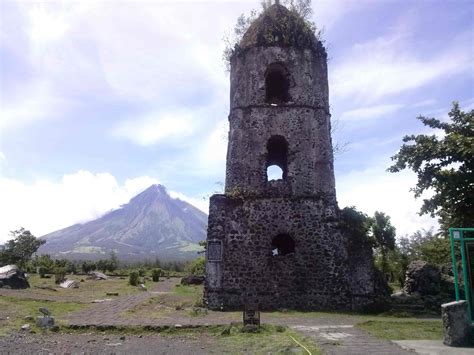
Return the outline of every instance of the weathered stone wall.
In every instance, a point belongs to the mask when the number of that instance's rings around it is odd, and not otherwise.
[[[319,51],[307,49],[272,47],[253,47],[232,58],[230,78],[231,85],[230,90],[230,106],[231,110],[242,107],[267,105],[265,101],[265,72],[271,63],[282,63],[289,73],[290,88],[289,93],[291,99],[286,105],[291,106],[303,106],[315,108],[320,108],[329,114],[328,85],[326,54],[322,46]]]
[[[348,238],[339,230],[338,211],[332,202],[317,198],[260,198],[250,199],[230,198],[223,195],[214,195],[211,199],[211,206],[209,220],[208,241],[220,240],[222,244],[222,262],[207,262],[207,274],[205,292],[205,299],[210,309],[241,309],[245,303],[258,304],[261,309],[277,309],[282,308],[308,310],[362,309],[366,306],[376,303],[374,268],[371,259],[361,266],[349,261],[353,253],[348,248]],[[287,233],[295,240],[294,254],[272,256],[272,238],[281,233]]]
[[[259,304],[262,309],[288,308],[311,309],[339,309],[346,306],[348,302],[347,282],[343,264],[346,257],[343,237],[336,227],[336,212],[333,204],[327,205],[323,200],[305,198],[233,199],[220,195],[212,197],[212,208],[210,214],[208,240],[222,240],[222,255],[221,284],[207,289],[207,301],[211,308],[239,309],[247,302]],[[281,233],[288,233],[295,241],[295,252],[287,255],[272,256],[272,238]]]
[[[275,187],[268,183],[266,174],[267,142],[273,135],[282,135],[288,143],[288,174],[287,178],[276,191],[279,195],[305,196],[326,194],[335,198],[335,187],[330,136],[328,122],[328,117],[324,111],[320,109],[297,107],[269,107],[260,108],[234,109],[230,116],[230,128],[227,158],[226,193],[241,193],[252,196],[259,195],[275,194]]]

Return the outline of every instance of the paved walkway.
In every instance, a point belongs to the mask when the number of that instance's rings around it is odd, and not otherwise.
[[[357,319],[340,315],[328,317],[305,317],[282,314],[262,313],[261,318],[263,323],[278,324],[283,324],[302,333],[315,341],[326,354],[414,354],[391,342],[375,338],[364,331],[353,326]],[[177,281],[170,279],[159,283],[150,291],[123,297],[94,305],[86,309],[70,314],[66,318],[70,325],[79,326],[195,326],[229,324],[231,322],[241,322],[241,313],[211,312],[204,316],[193,317],[178,311],[174,312],[172,317],[151,318],[135,317],[124,317],[123,313],[137,305],[158,294],[169,292]]]
[[[415,354],[412,351],[403,349],[395,343],[373,337],[366,332],[351,325],[324,325],[302,326],[291,326],[291,328],[299,331],[314,340],[319,346],[325,354],[332,354],[336,355],[343,354],[359,355],[374,354],[391,354],[395,355],[402,354]]]

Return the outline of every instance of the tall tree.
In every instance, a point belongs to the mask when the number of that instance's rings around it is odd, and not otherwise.
[[[396,232],[395,227],[391,225],[390,217],[382,212],[376,211],[373,218],[371,226],[371,233],[373,240],[374,244],[380,253],[381,259],[381,271],[385,274],[388,272],[389,268],[387,256],[388,256],[389,251],[394,250],[396,246],[395,242]]]
[[[474,223],[474,110],[467,112],[461,111],[458,103],[454,102],[449,115],[449,123],[441,120],[422,116],[417,118],[425,125],[433,129],[441,130],[441,134],[424,135],[426,134],[404,136],[401,149],[392,159],[395,163],[387,170],[391,172],[398,172],[405,169],[411,169],[417,174],[418,182],[412,190],[416,198],[420,197],[426,190],[434,193],[428,198],[424,198],[420,213],[438,217],[442,230],[446,232],[449,227],[472,227]]]
[[[0,252],[0,263],[4,264],[15,264],[24,269],[28,261],[31,260],[32,256],[45,241],[37,238],[24,228],[20,228],[19,230],[13,231],[10,234],[12,238],[6,244]]]

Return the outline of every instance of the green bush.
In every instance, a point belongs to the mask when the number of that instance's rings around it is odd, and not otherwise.
[[[146,273],[146,270],[141,268],[138,270],[138,273],[140,277],[144,277]]]
[[[66,269],[63,267],[57,267],[55,270],[55,282],[56,284],[60,284],[63,280],[64,281],[66,274]]]
[[[204,256],[200,256],[186,265],[185,269],[185,273],[194,275],[203,276],[205,273],[205,258]]]
[[[46,269],[48,268],[42,267],[38,267],[38,273],[40,277],[41,278],[45,278],[46,275],[48,270]]]
[[[140,277],[138,272],[136,271],[131,271],[129,275],[129,284],[133,286],[138,286],[139,282],[139,277]]]
[[[162,270],[159,268],[157,268],[152,270],[152,278],[153,282],[158,282],[160,277],[162,274]]]

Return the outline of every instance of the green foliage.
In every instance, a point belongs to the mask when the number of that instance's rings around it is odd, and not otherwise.
[[[66,274],[66,268],[64,267],[56,267],[55,272],[55,282],[56,284],[60,284],[63,280],[64,281]]]
[[[432,229],[425,231],[427,230],[418,231],[408,238],[401,238],[400,243],[403,243],[403,251],[411,261],[414,260],[423,260],[432,264],[443,265],[451,262],[451,249],[449,239],[434,233]]]
[[[87,274],[92,271],[96,270],[96,268],[97,268],[95,263],[88,261],[84,261],[81,266],[82,271],[86,274]]]
[[[185,272],[188,274],[203,276],[205,273],[205,257],[203,256],[199,256],[199,257],[192,261],[187,264],[185,268]]]
[[[55,262],[51,257],[51,256],[47,254],[43,254],[45,255],[35,256],[35,257],[32,262],[33,262],[33,266],[36,268],[37,267],[41,269],[45,273],[43,274],[49,273],[53,273],[54,271],[55,266]]]
[[[40,266],[39,268],[38,266],[38,273],[40,277],[41,278],[45,278],[48,271],[47,270],[45,267]]]
[[[138,273],[140,277],[144,277],[146,273],[146,270],[142,268],[141,267],[138,271]]]
[[[139,273],[136,271],[131,271],[129,275],[129,284],[133,286],[138,286],[139,282]]]
[[[38,239],[27,230],[23,228],[10,232],[11,239],[6,244],[0,252],[0,265],[15,264],[21,268],[25,269],[32,256],[38,249],[42,245],[47,241]]]
[[[157,268],[152,270],[152,278],[153,282],[158,282],[160,277],[162,274],[162,270],[159,268]]]
[[[374,217],[370,217],[366,214],[357,210],[354,206],[348,207],[341,210],[341,217],[343,228],[352,238],[361,242],[367,242],[375,250],[376,258],[376,264],[384,274],[390,273],[390,269],[388,257],[389,252],[395,250],[395,229],[391,224],[390,217],[382,212],[376,211]]]
[[[250,27],[271,5],[271,1],[267,0],[261,1],[261,10],[259,11],[252,9],[249,16],[242,14],[239,16],[233,30],[230,34],[226,34],[223,38],[225,45],[222,57],[228,71],[230,68],[230,60],[232,56],[238,49],[244,35]],[[313,11],[312,12],[311,0],[285,0],[281,3],[288,8],[292,14],[297,16],[309,33],[315,34],[317,38],[321,38],[322,32],[317,30],[315,23],[311,20]],[[280,24],[284,29],[288,25],[284,23]],[[283,36],[286,33],[282,33]]]
[[[449,114],[450,122],[444,122],[438,119],[419,116],[418,119],[427,127],[443,131],[441,135],[432,134],[408,135],[403,138],[404,143],[397,154],[391,159],[396,162],[387,170],[391,172],[398,172],[405,169],[409,169],[415,172],[418,178],[417,184],[412,190],[416,198],[420,198],[425,191],[433,192],[430,198],[424,198],[420,213],[438,217],[442,229],[445,233],[449,227],[472,227],[474,220],[474,186],[473,182],[474,170],[474,110],[467,112],[461,111],[458,103],[454,102]]]
[[[364,213],[359,211],[353,206],[347,207],[341,210],[341,217],[343,229],[353,238],[362,241],[370,241],[369,236],[369,232],[371,228],[372,222],[370,217]]]
[[[112,251],[109,259],[102,259],[98,261],[97,261],[96,265],[97,269],[105,273],[108,271],[113,272],[118,268],[119,264],[118,260],[116,256],[115,252]]]
[[[371,233],[373,244],[377,249],[380,255],[380,270],[385,274],[389,273],[388,256],[388,252],[395,249],[395,238],[396,234],[395,229],[391,224],[390,217],[385,214],[381,212],[376,211],[372,220],[371,227]]]

